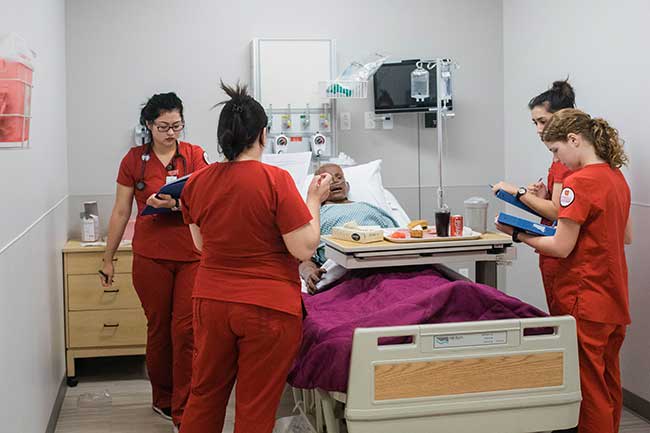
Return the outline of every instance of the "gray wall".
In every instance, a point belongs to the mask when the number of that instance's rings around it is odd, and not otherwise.
[[[66,240],[68,172],[66,152],[65,75],[65,0],[30,0],[16,1],[0,0],[0,32],[16,32],[25,38],[38,55],[35,68],[32,108],[31,148],[24,150],[0,149],[0,161],[3,173],[3,210],[0,214],[0,320],[0,340],[3,349],[0,364],[3,377],[0,393],[1,431],[27,433],[42,433],[46,428],[56,395],[64,375],[64,333],[61,248]]]
[[[530,98],[546,88],[554,80],[569,76],[576,90],[578,107],[590,113],[606,118],[619,129],[632,162],[625,173],[632,190],[633,205],[631,211],[634,229],[634,244],[626,249],[630,278],[630,300],[633,323],[629,328],[622,354],[623,385],[632,392],[650,401],[650,317],[648,313],[650,306],[648,263],[650,252],[648,221],[650,217],[650,177],[649,128],[645,116],[650,95],[650,58],[647,54],[647,45],[650,35],[647,19],[650,15],[650,3],[644,0],[604,1],[575,0],[571,1],[522,2],[515,0],[505,0],[503,4],[505,140],[506,178],[516,183],[530,182],[545,174],[551,159],[549,153],[538,139],[532,126],[526,104]],[[519,248],[519,258],[509,275],[508,285],[517,296],[539,305],[544,303],[535,254],[528,248]]]
[[[218,89],[219,78],[229,82],[250,80],[249,44],[254,37],[330,37],[336,39],[339,71],[353,59],[376,50],[390,54],[393,60],[429,56],[450,56],[461,64],[455,83],[457,116],[449,122],[445,183],[449,185],[449,202],[455,212],[462,212],[462,200],[472,195],[488,195],[487,184],[503,176],[503,69],[500,1],[446,0],[397,2],[386,0],[334,1],[326,3],[290,1],[280,3],[246,0],[234,4],[221,1],[129,1],[69,0],[67,9],[69,163],[70,167],[70,235],[78,236],[78,214],[81,200],[100,200],[102,224],[106,224],[112,201],[117,168],[120,160],[131,144],[131,130],[137,121],[140,104],[154,92],[176,90],[186,103],[187,139],[206,148],[213,158],[217,157],[215,135],[218,113],[208,108],[224,97]],[[422,201],[418,202],[417,137],[417,118],[414,114],[397,116],[393,130],[363,130],[363,111],[371,111],[372,101],[368,99],[339,105],[340,111],[352,111],[352,130],[339,133],[339,148],[361,162],[382,158],[384,184],[396,194],[410,215],[416,217],[421,206],[424,216],[432,215],[437,179],[434,130],[423,130],[421,136],[421,167]]]

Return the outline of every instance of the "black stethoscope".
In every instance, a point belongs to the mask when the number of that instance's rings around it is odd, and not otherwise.
[[[146,163],[151,159],[150,152],[151,146],[147,143],[147,148],[141,157],[142,162],[141,167],[141,171],[139,179],[135,184],[135,188],[139,191],[143,191],[147,185],[144,181],[144,176],[146,167]],[[175,153],[170,162],[166,167],[167,172],[174,170],[176,165],[174,161],[178,158],[182,159],[183,169],[183,175],[187,174],[187,162],[185,157],[180,153],[179,148],[179,144],[177,140]]]

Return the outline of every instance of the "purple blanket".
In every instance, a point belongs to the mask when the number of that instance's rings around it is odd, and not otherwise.
[[[509,296],[491,287],[466,281],[448,281],[433,269],[406,272],[401,271],[361,274],[348,278],[328,291],[314,296],[302,295],[308,315],[304,322],[302,346],[287,381],[294,387],[306,389],[320,388],[329,391],[346,392],[353,335],[355,328],[504,319],[547,316],[544,312],[515,298]]]

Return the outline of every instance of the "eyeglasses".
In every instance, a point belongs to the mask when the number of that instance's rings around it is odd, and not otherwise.
[[[154,124],[159,132],[163,133],[167,132],[171,129],[175,132],[179,132],[184,129],[184,125],[185,126],[183,122],[178,122],[180,123],[175,123],[171,125],[167,124],[161,124],[163,125],[155,124],[154,122]]]

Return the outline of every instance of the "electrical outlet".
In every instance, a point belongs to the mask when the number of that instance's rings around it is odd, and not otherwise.
[[[376,127],[375,117],[375,113],[373,112],[365,112],[365,129],[375,129]]]
[[[350,130],[351,128],[351,113],[349,112],[341,112],[340,117],[340,126],[341,130]]]
[[[469,278],[469,269],[467,268],[460,268],[459,270],[458,268],[458,273],[467,278]]]
[[[389,129],[393,129],[393,116],[389,114],[385,115],[384,115],[383,119],[382,124],[383,129],[387,130]]]

